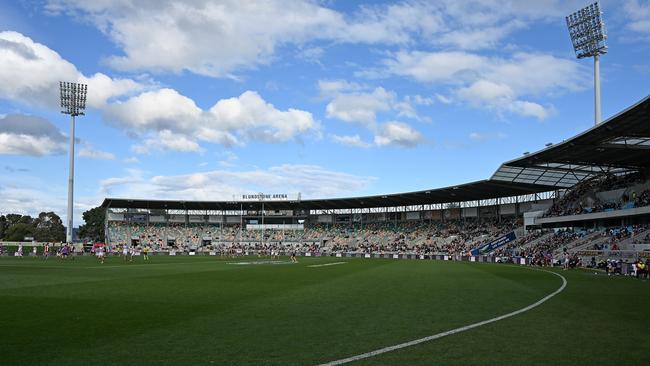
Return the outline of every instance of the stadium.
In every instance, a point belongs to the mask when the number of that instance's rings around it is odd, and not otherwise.
[[[526,250],[543,245],[546,250],[552,250],[555,260],[566,250],[582,262],[612,258],[633,260],[646,254],[646,231],[650,209],[650,184],[648,180],[650,128],[647,122],[650,115],[650,97],[645,99],[591,129],[543,150],[503,163],[489,179],[425,191],[364,197],[304,200],[287,198],[287,194],[277,194],[282,200],[264,194],[250,195],[239,201],[182,201],[105,199],[102,205],[106,211],[106,244],[111,247],[123,246],[150,247],[159,254],[186,255],[222,255],[233,250],[239,255],[267,255],[276,249],[285,254],[294,251],[303,256],[367,257],[441,259],[454,256],[461,260],[500,261],[505,257],[518,263],[527,264],[541,259]],[[557,228],[572,228],[569,232]]]
[[[596,75],[596,124],[576,134],[566,133],[562,141],[521,155],[493,167],[494,173],[480,180],[409,192],[341,197],[303,198],[300,193],[273,192],[243,193],[226,201],[104,196],[100,205],[83,213],[87,231],[90,225],[100,237],[81,234],[73,240],[74,118],[84,114],[86,86],[61,82],[61,108],[72,117],[67,240],[40,240],[41,231],[57,215],[40,215],[24,240],[0,241],[0,322],[5,337],[0,348],[0,365],[121,365],[138,363],[164,365],[301,365],[562,364],[647,363],[650,287],[650,95],[600,122],[599,79]],[[604,51],[587,44],[586,56],[597,59]],[[586,8],[601,14],[597,3]],[[16,214],[13,226],[25,225]]]

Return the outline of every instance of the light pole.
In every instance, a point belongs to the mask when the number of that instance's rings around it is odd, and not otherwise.
[[[575,52],[578,59],[589,57],[594,57],[594,89],[595,111],[595,125],[598,125],[601,121],[600,69],[600,55],[607,53],[607,47],[605,43],[607,37],[605,27],[599,2],[596,2],[566,17],[566,22]]]
[[[69,168],[68,193],[67,218],[67,226],[66,239],[67,243],[72,243],[73,237],[73,200],[74,178],[74,155],[75,133],[75,116],[84,115],[86,101],[87,85],[83,84],[68,82],[60,82],[60,100],[62,111],[60,112],[71,116],[70,135]]]

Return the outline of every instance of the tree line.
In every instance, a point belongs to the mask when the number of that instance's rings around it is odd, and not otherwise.
[[[30,237],[39,242],[64,242],[66,239],[66,229],[60,217],[55,212],[42,212],[36,217],[32,217],[28,215],[12,214],[0,215],[0,240],[7,241],[25,241],[25,239]],[[104,240],[104,228],[105,210],[101,207],[95,207],[83,213],[84,224],[79,226],[77,233],[78,238],[83,241],[94,242],[99,242]]]
[[[10,214],[0,216],[0,239],[7,241],[24,241],[31,236],[35,241],[47,242],[60,242],[65,240],[66,235],[64,226],[60,217],[55,212],[41,212],[38,216],[34,218],[28,215]]]

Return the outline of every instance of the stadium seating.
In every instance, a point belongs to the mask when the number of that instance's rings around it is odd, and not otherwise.
[[[147,246],[155,250],[163,250],[174,249],[179,250],[207,248],[225,248],[269,250],[277,247],[299,249],[309,248],[315,245],[323,252],[336,252],[351,251],[363,253],[380,252],[404,252],[462,254],[516,229],[516,220],[504,220],[500,222],[495,220],[452,220],[444,222],[418,221],[369,223],[364,225],[359,224],[307,225],[304,230],[287,231],[279,230],[241,230],[239,225],[220,226],[214,225],[151,224],[147,225],[137,223],[109,222],[107,236],[112,245],[130,244],[140,247]]]
[[[516,232],[516,239],[498,247],[480,253],[505,258],[524,257],[534,263],[547,265],[552,261],[587,251],[619,250],[625,244],[650,244],[650,233],[646,225],[633,225],[617,228],[564,229],[560,230],[537,229],[524,234],[520,219],[511,218],[474,218],[427,220],[381,220],[374,222],[323,223],[306,220],[303,229],[282,230],[272,229],[259,230],[240,226],[240,224],[148,223],[109,221],[107,233],[108,242],[113,246],[128,244],[140,248],[146,246],[155,251],[246,252],[268,253],[279,250],[287,251],[316,252],[327,255],[341,253],[374,254],[380,253],[409,254],[465,255],[510,233]],[[623,176],[606,174],[584,181],[566,192],[544,213],[545,217],[563,216],[615,210],[623,210],[650,205],[650,182],[647,171]]]
[[[607,174],[595,177],[580,183],[567,192],[559,199],[554,204],[543,216],[547,217],[572,215],[644,207],[650,205],[650,181],[646,172],[620,176]]]

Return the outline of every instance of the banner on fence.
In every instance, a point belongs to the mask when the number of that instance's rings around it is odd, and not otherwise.
[[[470,253],[472,256],[476,256],[489,253],[515,240],[516,238],[515,232],[511,232],[491,242],[486,243],[479,247],[472,250]]]

